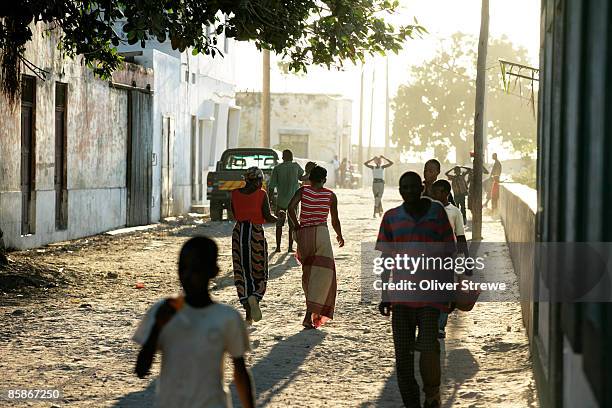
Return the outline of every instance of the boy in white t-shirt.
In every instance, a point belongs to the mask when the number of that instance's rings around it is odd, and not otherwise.
[[[244,355],[249,349],[249,342],[245,324],[240,314],[231,306],[213,302],[208,290],[210,280],[218,274],[217,258],[218,248],[214,241],[205,237],[195,237],[187,241],[181,249],[179,260],[179,278],[184,291],[184,297],[161,300],[150,308],[141,322],[133,338],[142,347],[136,363],[136,374],[143,379],[149,372],[156,350],[160,350],[162,355],[161,370],[157,384],[155,407],[199,407],[224,408],[231,407],[231,400],[224,383],[224,357],[227,352],[233,359],[235,384],[243,407],[255,407],[254,388],[250,374],[245,365]]]
[[[449,202],[448,198],[451,191],[451,184],[445,180],[438,180],[432,184],[432,198],[439,201],[443,204],[456,238],[458,251],[468,258],[469,254],[464,228],[463,215],[459,208],[450,203]],[[441,312],[439,320],[439,329],[438,338],[445,338],[446,335],[445,330],[448,318],[448,313]],[[465,273],[469,275],[471,273]]]

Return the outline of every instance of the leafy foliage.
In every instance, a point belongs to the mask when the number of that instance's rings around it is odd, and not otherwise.
[[[430,61],[410,69],[411,82],[400,86],[393,102],[395,113],[392,139],[405,151],[423,152],[432,148],[439,159],[445,161],[452,148],[456,149],[458,163],[469,163],[469,153],[472,149],[477,49],[477,38],[456,32],[451,38],[448,44],[438,49],[436,54]],[[488,123],[488,138],[498,137],[512,144],[513,149],[527,155],[535,149],[536,124],[528,98],[515,94],[509,95],[502,89],[500,82],[498,58],[503,58],[521,63],[527,63],[527,53],[525,49],[515,47],[506,37],[490,40],[488,53],[487,74],[486,119]]]
[[[305,71],[308,65],[341,66],[344,61],[356,62],[373,53],[398,52],[406,39],[426,31],[417,23],[396,28],[385,21],[385,14],[396,12],[398,0],[298,0],[292,1],[266,0],[23,0],[7,11],[0,8],[0,55],[2,67],[2,88],[9,97],[14,97],[18,91],[20,62],[24,62],[25,45],[32,38],[31,23],[44,22],[63,30],[60,46],[68,56],[82,55],[86,63],[100,77],[108,77],[119,66],[121,59],[114,48],[123,40],[114,28],[117,21],[125,21],[124,30],[131,45],[140,42],[144,48],[148,39],[155,38],[162,42],[169,39],[173,48],[182,51],[190,48],[194,52],[214,56],[222,54],[217,47],[218,37],[222,34],[240,41],[254,41],[259,49],[269,49],[284,57],[290,71]]]

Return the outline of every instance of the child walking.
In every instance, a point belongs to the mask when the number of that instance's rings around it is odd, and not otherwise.
[[[460,209],[449,202],[448,198],[451,192],[451,184],[445,180],[436,180],[432,186],[432,198],[442,203],[444,207],[456,238],[458,252],[464,254],[465,258],[469,256],[468,248],[464,228],[463,215]],[[448,320],[448,313],[444,312],[440,312],[438,338],[446,338],[445,328]]]
[[[245,364],[244,355],[249,349],[249,342],[245,324],[239,313],[230,306],[218,303],[211,299],[209,291],[209,281],[220,272],[217,264],[218,248],[214,241],[205,237],[195,237],[187,241],[181,249],[179,260],[179,277],[185,297],[171,298],[159,301],[149,309],[132,339],[142,346],[138,356],[135,371],[140,379],[149,374],[155,352],[160,349],[162,355],[161,370],[157,385],[155,407],[193,408],[197,407],[224,408],[231,406],[230,397],[223,380],[223,365],[225,352],[233,359],[234,380],[242,406],[250,408],[255,406],[254,388],[250,374]]]

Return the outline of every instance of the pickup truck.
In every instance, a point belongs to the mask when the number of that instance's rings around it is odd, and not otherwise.
[[[210,200],[210,216],[212,221],[220,221],[223,217],[223,209],[227,210],[228,219],[232,219],[231,206],[230,199],[232,190],[243,187],[245,182],[241,178],[248,167],[257,166],[264,172],[264,189],[265,189],[271,176],[273,168],[278,164],[280,155],[276,150],[268,148],[234,148],[224,151],[220,159],[216,165],[216,171],[208,173],[207,180],[207,199]],[[274,197],[270,197],[272,207]]]

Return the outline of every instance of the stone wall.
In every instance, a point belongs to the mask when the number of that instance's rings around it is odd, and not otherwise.
[[[537,207],[537,191],[524,185],[513,183],[502,183],[500,187],[499,214],[505,229],[506,239],[515,271],[518,277],[522,302],[522,311],[524,323],[531,339],[533,325],[532,317],[533,313],[534,269],[534,246],[525,243],[535,243],[535,223]]]

